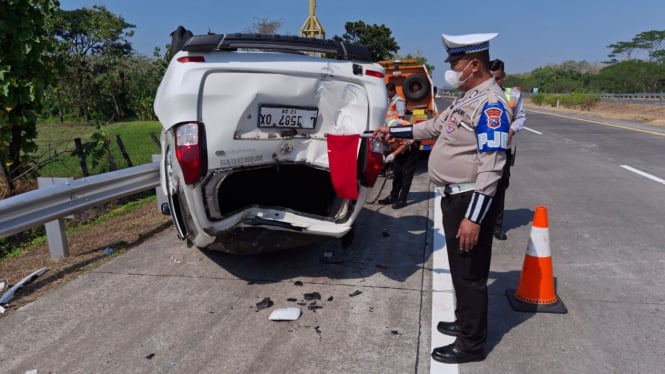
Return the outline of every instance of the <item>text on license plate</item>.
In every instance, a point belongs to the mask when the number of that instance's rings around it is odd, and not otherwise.
[[[259,116],[259,127],[297,128],[311,129],[315,128],[318,111],[317,109],[312,109],[288,107],[261,106]]]

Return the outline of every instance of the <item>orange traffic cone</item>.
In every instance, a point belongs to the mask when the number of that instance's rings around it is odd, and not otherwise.
[[[545,206],[537,206],[535,212],[530,237],[517,290],[508,290],[506,294],[513,310],[527,312],[567,313],[567,309],[555,292],[554,280],[549,240],[547,210]]]

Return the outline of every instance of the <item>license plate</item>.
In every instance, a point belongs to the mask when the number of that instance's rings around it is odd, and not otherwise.
[[[290,107],[262,106],[260,108],[258,127],[263,128],[292,128],[315,129],[318,113],[318,109]]]

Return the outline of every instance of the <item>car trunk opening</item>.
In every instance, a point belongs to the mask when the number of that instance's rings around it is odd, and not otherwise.
[[[220,212],[223,216],[250,206],[273,207],[285,208],[301,213],[325,217],[334,217],[340,208],[342,201],[337,197],[332,185],[329,172],[302,165],[277,165],[269,167],[260,168],[233,173],[225,177],[218,188],[217,197]]]

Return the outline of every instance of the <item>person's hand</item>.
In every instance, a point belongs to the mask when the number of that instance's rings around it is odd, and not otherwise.
[[[389,163],[393,161],[394,161],[395,155],[392,153],[390,154],[384,158],[384,163]]]
[[[390,132],[389,127],[385,126],[382,126],[374,130],[373,135],[374,139],[381,141],[386,141],[390,139]]]
[[[460,224],[456,237],[458,240],[460,248],[459,249],[460,251],[468,253],[478,242],[480,229],[480,225],[473,222],[466,218],[464,218]]]
[[[511,128],[509,131],[508,143],[506,144],[510,145],[512,144],[512,140],[514,135],[515,135],[515,131]]]

